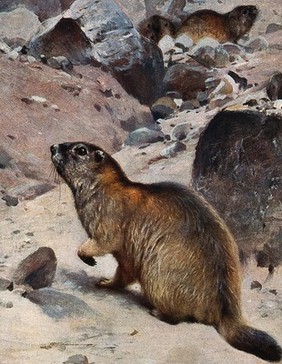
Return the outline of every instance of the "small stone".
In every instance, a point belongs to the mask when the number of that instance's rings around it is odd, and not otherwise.
[[[278,99],[280,100],[276,100],[273,105],[274,108],[276,109],[280,109],[281,111],[282,107],[282,99]]]
[[[130,133],[126,139],[124,144],[129,146],[138,145],[149,143],[154,143],[165,140],[165,136],[161,131],[157,131],[149,129],[145,127],[144,128],[140,128]]]
[[[266,31],[266,33],[272,33],[277,31],[282,30],[282,25],[280,24],[272,23],[268,25]]]
[[[266,91],[268,96],[270,100],[274,101],[280,99],[282,99],[282,73],[280,72],[275,72],[270,78],[266,87]]]
[[[13,289],[13,282],[12,282],[7,279],[0,277],[0,291],[3,291],[7,290],[12,291]]]
[[[3,200],[7,203],[5,204],[10,207],[11,206],[17,206],[19,202],[18,198],[7,194],[3,196],[2,199]]]
[[[181,105],[179,111],[192,110],[196,109],[200,107],[200,101],[197,99],[192,100],[184,101]]]
[[[4,308],[12,308],[13,307],[13,303],[10,301],[4,302],[6,301],[0,301],[0,306]]]
[[[226,67],[229,63],[229,55],[228,53],[219,42],[214,39],[210,38],[204,38],[190,50],[189,55],[198,62],[206,67],[214,67],[221,68]]]
[[[11,52],[11,48],[3,41],[0,39],[0,52],[7,54],[10,52]]]
[[[163,54],[167,53],[173,49],[175,44],[174,45],[174,40],[171,36],[167,35],[166,35],[159,41],[158,45],[160,49],[161,49]]]
[[[255,289],[259,291],[262,289],[262,286],[260,282],[256,281],[252,281],[251,284],[251,288],[252,290]]]
[[[27,56],[27,61],[31,64],[35,62],[36,62],[36,61],[35,57],[28,55]]]
[[[33,102],[42,103],[47,103],[47,100],[44,98],[39,96],[33,95],[32,97],[31,95],[31,100],[35,101]]]
[[[88,364],[89,362],[86,356],[85,356],[81,354],[76,354],[78,355],[74,355],[68,358],[67,361],[64,361],[63,364]]]
[[[41,247],[36,251],[28,256],[21,262],[16,270],[13,275],[13,281],[18,285],[26,285],[31,287],[34,289],[51,286],[56,272],[57,260],[54,252],[51,248],[47,247]]]
[[[267,40],[263,37],[261,36],[257,36],[259,37],[252,38],[244,44],[244,46],[246,49],[246,50],[250,52],[255,51],[259,51],[267,49],[269,45],[268,44]]]
[[[194,44],[192,39],[188,36],[185,34],[183,34],[179,36],[175,39],[175,45],[183,50],[183,52],[185,52],[190,49],[193,45]]]
[[[270,289],[269,292],[275,295],[279,294],[278,293],[276,289]]]
[[[17,51],[14,50],[10,51],[7,55],[8,59],[11,60],[15,61],[19,56],[19,53]]]
[[[187,137],[191,129],[191,123],[187,122],[188,123],[182,123],[175,126],[172,130],[171,134],[172,140],[177,141],[185,140]]]
[[[173,143],[167,147],[163,149],[160,153],[161,156],[167,158],[172,158],[176,156],[179,152],[186,150],[186,145],[183,143],[179,142],[175,142]]]

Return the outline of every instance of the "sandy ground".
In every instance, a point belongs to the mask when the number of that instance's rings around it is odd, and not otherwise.
[[[69,293],[85,302],[91,308],[82,314],[73,310],[72,314],[61,319],[50,318],[41,308],[15,292],[6,291],[0,292],[0,318],[1,322],[0,341],[0,364],[64,363],[71,355],[84,354],[90,363],[190,363],[226,364],[243,362],[250,364],[264,362],[251,355],[232,349],[218,334],[214,328],[198,324],[183,323],[173,326],[160,321],[150,315],[140,295],[138,286],[134,286],[129,292],[118,293],[108,290],[98,289],[94,285],[99,277],[113,274],[116,262],[110,256],[97,259],[98,263],[96,267],[88,267],[76,257],[76,248],[86,238],[85,233],[77,219],[69,189],[63,184],[54,190],[32,201],[26,201],[13,208],[5,206],[4,202],[0,202],[0,227],[1,231],[0,252],[0,276],[10,278],[20,260],[41,246],[53,247],[59,262],[53,288],[62,293]],[[263,284],[268,273],[266,268],[256,268],[252,262],[244,272],[243,292],[244,312],[251,324],[268,332],[282,342],[282,300],[281,269],[276,271],[272,280]],[[250,289],[250,283],[256,279],[264,285],[262,290],[258,292]]]

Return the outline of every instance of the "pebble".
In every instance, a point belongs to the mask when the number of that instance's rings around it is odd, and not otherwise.
[[[76,354],[78,355],[74,355],[68,358],[67,361],[64,361],[63,364],[88,364],[89,362],[86,356],[85,356],[81,354]]]
[[[165,140],[165,136],[161,131],[157,131],[149,129],[145,127],[137,129],[136,130],[130,133],[124,143],[124,144],[128,146],[139,145],[147,143],[154,143]]]
[[[0,291],[4,291],[7,290],[12,291],[13,289],[13,282],[10,281],[10,280],[0,277]]]
[[[177,141],[185,140],[187,137],[191,129],[191,123],[189,122],[185,122],[187,123],[182,123],[177,125],[172,129],[171,136],[172,140]]]
[[[183,143],[177,141],[171,144],[162,150],[160,153],[161,156],[167,158],[171,158],[176,157],[177,154],[182,151],[186,150],[186,145]]]

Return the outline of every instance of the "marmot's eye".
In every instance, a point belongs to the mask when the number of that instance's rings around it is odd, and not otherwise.
[[[243,15],[247,15],[248,14],[248,10],[247,9],[243,9],[242,12]]]
[[[74,150],[77,155],[82,156],[86,155],[88,152],[86,148],[87,147],[81,146],[79,146],[74,149]]]

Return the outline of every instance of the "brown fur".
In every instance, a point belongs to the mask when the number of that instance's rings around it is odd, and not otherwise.
[[[143,21],[140,25],[140,33],[145,36],[152,39],[158,43],[161,38],[167,33],[176,38],[180,35],[185,34],[191,38],[195,43],[204,37],[213,37],[222,43],[230,41],[235,43],[244,35],[249,32],[257,17],[258,13],[257,7],[252,5],[248,5],[246,6],[238,6],[228,13],[222,14],[212,10],[200,10],[193,13],[188,16],[176,30],[175,26],[167,19],[156,15]]]
[[[137,28],[140,34],[149,39],[155,41],[153,42],[158,43],[162,37],[168,34],[169,35],[173,35],[175,32],[175,28],[172,22],[164,17],[163,17],[159,15],[154,15],[142,21],[141,21]]]
[[[275,340],[265,333],[246,326],[241,313],[241,279],[237,245],[225,224],[212,207],[194,192],[181,185],[167,182],[151,184],[132,183],[126,176],[117,162],[105,152],[92,144],[78,142],[51,146],[52,158],[57,170],[72,190],[78,215],[90,238],[79,248],[78,255],[84,262],[94,264],[93,257],[112,253],[118,261],[118,267],[115,275],[111,280],[103,279],[99,284],[106,287],[122,288],[136,281],[140,282],[144,294],[154,308],[153,313],[161,319],[175,323],[189,319],[214,326],[232,346],[268,360],[280,360],[282,351]]]

